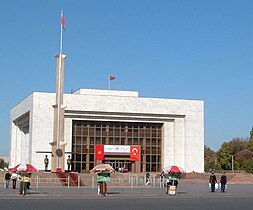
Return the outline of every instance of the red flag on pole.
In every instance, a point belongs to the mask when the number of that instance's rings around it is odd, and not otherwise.
[[[64,30],[65,30],[65,19],[63,15],[62,15],[61,19],[61,23]]]
[[[113,76],[109,76],[109,80],[115,80],[115,77]]]

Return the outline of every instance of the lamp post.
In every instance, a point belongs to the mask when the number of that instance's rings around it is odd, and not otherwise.
[[[232,159],[232,173],[234,173],[234,155],[230,155]]]

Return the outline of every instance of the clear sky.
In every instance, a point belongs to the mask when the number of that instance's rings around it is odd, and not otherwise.
[[[65,92],[69,93],[73,90],[80,88],[87,88],[108,89],[108,75],[113,75],[117,78],[111,84],[111,89],[139,91],[140,96],[145,97],[173,98],[182,99],[202,99],[205,103],[205,144],[214,150],[218,150],[223,142],[228,141],[235,137],[247,138],[253,124],[253,13],[253,0],[247,0],[88,0],[54,0],[46,1],[26,0],[22,1],[2,0],[0,10],[1,23],[0,48],[0,66],[1,70],[0,85],[1,90],[0,113],[0,155],[8,155],[9,149],[10,109],[34,91],[55,92],[55,75],[56,61],[54,55],[59,53],[60,27],[60,12],[63,8],[66,22],[65,26],[66,30],[63,35],[63,51],[67,56],[65,63]]]

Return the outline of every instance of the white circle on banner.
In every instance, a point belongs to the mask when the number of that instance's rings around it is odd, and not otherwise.
[[[138,151],[138,149],[137,148],[133,148],[132,151],[133,155],[137,155]]]

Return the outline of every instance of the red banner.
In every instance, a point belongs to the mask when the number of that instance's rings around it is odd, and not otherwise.
[[[95,151],[95,159],[98,160],[104,160],[104,145],[100,144],[98,144],[97,146],[96,144]]]
[[[140,154],[141,150],[140,152],[140,146],[135,145],[131,145],[130,148],[130,160],[133,161],[139,161],[140,159]]]

